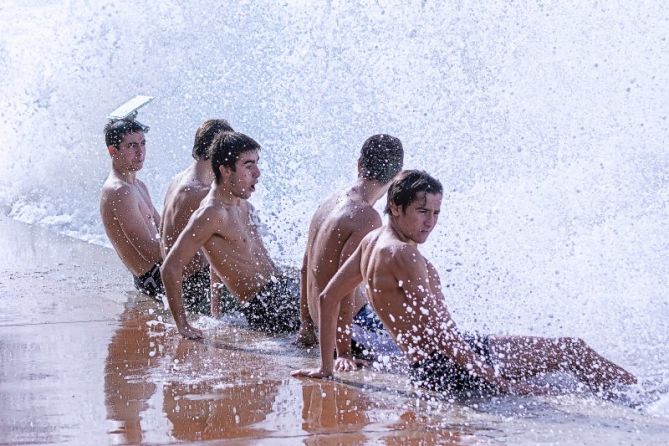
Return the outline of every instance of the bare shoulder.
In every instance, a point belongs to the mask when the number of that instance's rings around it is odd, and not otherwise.
[[[415,246],[401,242],[395,242],[384,246],[382,255],[387,258],[395,270],[405,273],[416,271],[421,271],[425,269],[425,261],[422,255]]]
[[[187,183],[183,183],[176,185],[172,195],[174,196],[174,200],[180,203],[181,205],[191,209],[197,209],[198,207],[209,191],[209,187],[197,182],[191,182]]]
[[[381,217],[373,207],[366,203],[350,203],[347,207],[346,211],[338,216],[337,226],[353,234],[357,233],[362,235],[366,234],[375,229],[381,227],[382,223]]]
[[[137,200],[135,187],[114,177],[109,177],[104,184],[101,193],[101,200],[106,201],[115,202],[131,200]]]
[[[205,198],[200,205],[194,212],[192,215],[191,220],[205,225],[208,221],[214,224],[220,224],[225,222],[228,218],[228,213],[226,208],[218,205],[209,199]]]

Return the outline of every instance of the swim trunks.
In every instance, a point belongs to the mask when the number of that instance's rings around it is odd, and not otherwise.
[[[439,352],[435,352],[427,358],[413,364],[409,370],[411,381],[416,385],[434,391],[449,392],[472,391],[488,391],[493,390],[489,383],[472,374],[465,368]],[[485,358],[486,364],[492,367],[491,354],[488,343],[488,337],[464,333],[461,338],[471,347],[473,351]]]
[[[353,323],[360,326],[369,331],[375,332],[384,330],[383,324],[369,304],[365,304],[353,318]]]
[[[272,333],[281,333],[298,331],[300,323],[299,281],[286,276],[273,277],[265,286],[251,301],[241,305],[240,311],[244,314],[250,327],[256,330]]]
[[[134,283],[135,288],[139,291],[150,296],[154,297],[160,294],[164,293],[164,289],[160,274],[160,265],[156,264],[147,272],[141,276],[138,277],[133,275]]]
[[[403,354],[399,348],[384,328],[383,324],[369,304],[365,304],[353,318],[353,325],[351,329],[351,351],[354,357],[363,359],[376,360],[381,356],[386,356],[389,358],[395,358],[399,361]]]

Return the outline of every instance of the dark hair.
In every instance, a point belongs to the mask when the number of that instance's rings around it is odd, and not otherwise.
[[[209,148],[216,135],[221,132],[233,132],[234,130],[226,120],[222,119],[210,119],[201,124],[197,130],[195,135],[192,153],[193,158],[197,160],[205,160],[209,159]]]
[[[365,179],[378,181],[382,183],[386,183],[396,176],[401,169],[403,164],[403,157],[404,153],[401,141],[397,138],[386,134],[378,134],[370,137],[365,141],[362,147],[359,162],[361,170],[360,175]]]
[[[436,194],[443,194],[443,189],[441,183],[424,171],[414,170],[407,170],[402,172],[399,176],[391,185],[388,191],[387,198],[387,202],[384,212],[389,215],[391,203],[401,207],[403,211],[412,203],[416,200],[418,194],[422,192]]]
[[[220,166],[230,167],[234,172],[236,162],[239,158],[241,154],[252,151],[259,151],[261,148],[257,142],[248,136],[237,132],[222,132],[217,134],[212,143],[209,150],[209,154],[213,171],[214,171],[216,184],[218,184],[220,179]]]
[[[118,149],[125,135],[130,133],[141,132],[147,133],[150,128],[134,120],[130,119],[118,119],[116,120],[111,120],[105,125],[104,129],[105,141],[107,146],[114,146]]]

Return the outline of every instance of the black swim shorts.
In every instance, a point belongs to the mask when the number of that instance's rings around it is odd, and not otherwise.
[[[153,297],[164,293],[164,289],[160,274],[160,265],[156,264],[146,273],[139,277],[133,275],[134,285],[137,290],[143,293]]]
[[[472,374],[466,369],[441,353],[435,352],[427,358],[413,364],[410,369],[410,377],[413,384],[430,390],[444,392],[481,391],[490,392],[492,388],[489,383]],[[461,338],[471,347],[473,351],[484,357],[487,365],[492,366],[491,353],[488,344],[488,337],[464,333]]]
[[[265,286],[251,301],[241,305],[240,311],[244,314],[251,328],[270,333],[296,332],[300,326],[299,280],[285,276],[272,277]]]

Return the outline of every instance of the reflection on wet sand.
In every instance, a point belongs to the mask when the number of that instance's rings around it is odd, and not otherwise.
[[[141,308],[129,305],[120,318],[120,325],[109,346],[105,369],[105,398],[109,418],[116,423],[110,434],[116,437],[115,442],[134,444],[144,441],[146,431],[155,428],[149,425],[142,425],[143,413],[150,408],[147,402],[153,397],[157,389],[162,388],[162,413],[171,424],[168,437],[181,440],[207,440],[211,439],[265,436],[267,430],[252,426],[263,420],[271,410],[279,385],[278,381],[257,379],[243,367],[250,357],[242,358],[237,352],[223,350],[210,345],[183,339],[171,330],[167,336],[164,324],[157,319],[160,315],[151,308]]]
[[[331,381],[299,380],[288,378],[288,372],[295,362],[306,359],[285,339],[271,338],[251,332],[242,327],[231,328],[222,324],[213,341],[199,342],[180,338],[173,327],[166,328],[162,321],[165,316],[152,301],[141,300],[128,304],[120,319],[120,324],[109,345],[105,368],[105,400],[109,418],[114,423],[109,432],[115,443],[132,444],[160,440],[198,441],[237,438],[256,439],[269,438],[300,441],[312,445],[339,443],[353,444],[375,439],[388,444],[410,443],[413,436],[423,445],[433,435],[418,428],[427,420],[417,420],[412,410],[398,410],[399,398],[392,396],[386,401],[368,389]],[[433,437],[443,440],[444,431]],[[458,436],[448,435],[452,443]]]
[[[152,320],[147,312],[130,303],[120,318],[120,325],[110,341],[105,367],[105,401],[108,412],[108,418],[116,422],[110,433],[115,437],[115,443],[128,444],[138,444],[143,440],[140,414],[147,409],[147,402],[156,390],[156,384],[149,379],[149,371],[157,365],[163,348],[164,328],[163,324],[151,324]]]
[[[366,414],[369,407],[369,402],[364,393],[360,389],[343,387],[332,382],[325,381],[323,382],[305,382],[302,387],[303,399],[302,420],[302,428],[309,433],[326,433],[334,430],[342,432],[357,432],[370,423]],[[363,440],[365,436],[361,434],[355,436],[358,440]],[[321,444],[311,442],[307,439],[306,444]]]

